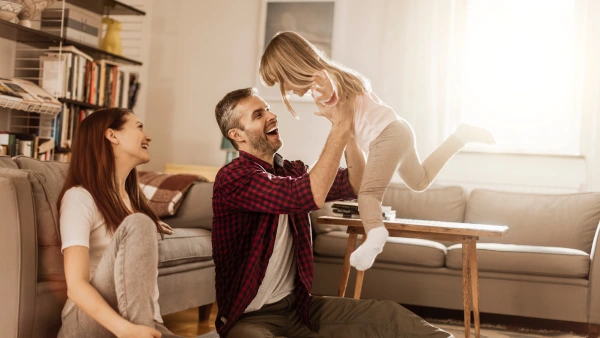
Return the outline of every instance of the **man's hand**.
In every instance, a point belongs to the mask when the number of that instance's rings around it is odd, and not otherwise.
[[[330,100],[334,94],[336,90],[334,83],[329,76],[326,70],[323,70],[313,75],[313,83],[311,87],[311,92],[316,102],[321,104],[325,102]]]

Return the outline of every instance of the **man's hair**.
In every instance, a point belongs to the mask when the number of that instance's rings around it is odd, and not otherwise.
[[[252,96],[257,95],[258,91],[254,88],[245,88],[232,91],[225,95],[221,101],[216,105],[215,112],[216,120],[224,137],[231,141],[236,150],[238,149],[237,143],[228,136],[228,131],[234,128],[244,130],[243,126],[240,123],[240,118],[239,114],[235,114],[234,110],[240,102]]]

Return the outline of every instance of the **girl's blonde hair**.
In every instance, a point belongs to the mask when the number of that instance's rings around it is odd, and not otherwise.
[[[370,91],[370,85],[367,79],[357,72],[329,59],[324,53],[300,35],[291,31],[284,31],[276,34],[266,48],[260,62],[259,72],[262,82],[269,87],[279,83],[281,95],[285,104],[293,116],[297,117],[286,96],[285,83],[304,89],[310,88],[315,73],[326,70],[337,87],[338,95],[341,100],[355,97],[365,91]]]

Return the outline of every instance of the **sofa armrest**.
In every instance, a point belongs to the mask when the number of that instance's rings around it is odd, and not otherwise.
[[[0,298],[4,304],[0,308],[0,326],[4,337],[28,337],[32,335],[35,304],[37,277],[37,268],[36,235],[33,200],[30,183],[25,172],[15,169],[0,168],[0,228],[2,232],[0,236],[0,263],[0,270],[3,274],[0,280]]]
[[[590,255],[591,262],[590,262],[589,285],[588,314],[588,322],[592,324],[600,324],[600,224],[596,231]]]
[[[162,220],[173,228],[201,228],[209,230],[212,230],[212,217],[213,219],[212,203],[213,187],[214,183],[208,182],[195,182],[187,192],[176,215],[163,218]]]

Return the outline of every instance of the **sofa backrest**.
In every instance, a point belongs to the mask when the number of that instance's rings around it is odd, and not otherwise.
[[[403,184],[390,184],[384,196],[382,204],[387,206],[391,206],[396,212],[396,218],[402,218],[439,221],[456,222],[463,222],[466,204],[466,193],[461,187],[453,186],[433,186],[423,192],[415,192],[409,189]],[[316,221],[319,216],[331,216],[333,213],[331,207],[332,203],[327,203],[319,210],[311,213],[311,220],[316,232],[321,233],[333,231],[346,231],[346,226],[334,225],[319,225]]]
[[[468,198],[465,218],[465,222],[474,223],[504,225],[510,226],[508,232],[499,238],[480,237],[480,242],[486,242],[510,244],[544,246],[571,248],[590,253],[596,230],[600,220],[600,193],[583,193],[556,195],[531,194],[481,190],[473,190]]]
[[[13,161],[11,157],[7,156],[0,156],[0,168],[7,168],[14,169],[18,169],[18,168],[17,164]]]
[[[64,280],[64,275],[63,258],[60,250],[61,246],[59,227],[59,217],[57,209],[57,203],[60,192],[64,184],[68,168],[67,163],[41,161],[26,157],[21,156],[13,159],[18,168],[28,173],[27,176],[30,182],[33,196],[38,248],[38,281],[57,280]]]

